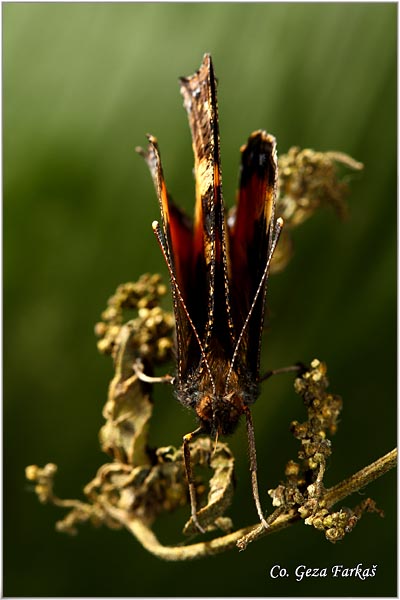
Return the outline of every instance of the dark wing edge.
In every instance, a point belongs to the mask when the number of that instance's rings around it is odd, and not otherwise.
[[[198,71],[192,76],[180,79],[185,108],[187,112],[192,136],[196,197],[192,255],[193,279],[196,295],[189,304],[193,319],[206,349],[211,339],[219,339],[229,354],[234,337],[228,281],[228,255],[226,250],[228,239],[225,222],[221,176],[216,80],[210,55],[206,54]]]
[[[160,242],[170,273],[172,293],[176,326],[178,375],[181,380],[184,374],[184,358],[188,341],[191,334],[189,322],[176,289],[176,285],[172,279],[175,279],[182,297],[185,301],[190,285],[190,276],[191,260],[190,249],[192,244],[193,230],[192,222],[181,209],[174,204],[167,190],[165,182],[157,140],[154,136],[148,135],[149,143],[146,150],[140,148],[136,149],[144,158],[149,168],[156,191],[160,206],[162,221],[162,232],[163,238]]]
[[[268,262],[275,229],[275,207],[277,191],[277,159],[275,138],[262,130],[252,132],[247,143],[241,149],[241,165],[239,191],[236,207],[228,220],[229,225],[231,268],[231,284],[234,320],[236,327],[242,327],[258,289]],[[244,335],[240,355],[247,368],[257,379],[259,372],[260,352],[264,315],[267,279],[266,277]]]

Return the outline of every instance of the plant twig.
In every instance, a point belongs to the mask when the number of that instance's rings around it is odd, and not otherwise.
[[[350,532],[365,511],[383,514],[369,498],[353,509],[343,507],[332,513],[329,508],[361,489],[394,467],[397,462],[397,449],[393,450],[363,469],[327,490],[323,486],[326,461],[333,450],[328,436],[335,433],[342,404],[340,396],[330,393],[325,364],[316,359],[298,375],[294,383],[295,390],[302,398],[307,411],[307,420],[302,423],[295,421],[291,422],[291,430],[301,446],[297,461],[289,461],[285,469],[286,481],[268,492],[276,509],[267,517],[268,529],[259,523],[231,532],[232,522],[225,514],[232,498],[234,458],[228,446],[219,442],[214,448],[209,437],[196,439],[191,450],[194,463],[201,468],[210,467],[214,473],[208,484],[209,491],[204,505],[197,513],[207,531],[223,530],[223,534],[211,540],[174,546],[163,545],[157,538],[152,527],[159,514],[172,511],[187,504],[187,490],[183,464],[182,450],[169,447],[148,450],[148,428],[153,409],[149,384],[142,381],[132,367],[138,359],[145,362],[150,373],[153,365],[163,363],[172,346],[172,325],[170,317],[158,304],[163,291],[159,277],[146,275],[135,284],[123,285],[109,304],[109,312],[97,328],[102,350],[112,354],[115,365],[115,376],[110,385],[108,399],[103,412],[106,422],[101,431],[102,448],[114,458],[100,468],[96,476],[83,490],[89,502],[59,499],[53,492],[54,478],[57,467],[49,462],[43,469],[31,464],[26,470],[28,480],[35,483],[35,489],[40,501],[70,509],[66,517],[57,523],[57,530],[76,535],[78,525],[89,521],[96,526],[103,524],[114,529],[124,527],[153,555],[168,561],[183,561],[203,558],[236,548],[243,551],[250,542],[285,528],[300,520],[324,532],[327,540],[335,543]],[[124,324],[120,307],[137,307],[138,316]],[[203,496],[206,488],[200,471],[196,480],[197,492]],[[192,534],[193,524],[190,519],[184,529],[184,534]]]
[[[327,508],[331,507],[338,502],[358,491],[396,466],[397,462],[397,448],[396,448],[366,467],[326,491],[321,498],[319,504]],[[276,531],[276,525],[280,525],[280,529],[291,524],[300,519],[300,514],[294,510],[283,514],[277,518],[268,530],[258,525],[236,543],[240,550],[244,550],[250,542]]]
[[[144,548],[157,557],[169,561],[182,561],[198,559],[217,554],[234,548],[239,539],[250,532],[252,525],[229,534],[215,538],[209,541],[200,542],[184,546],[168,546],[161,544],[152,529],[144,522],[140,519],[130,518],[127,516],[126,512],[115,508],[108,504],[103,506],[104,510],[109,514],[109,516],[123,524],[134,536]]]
[[[267,535],[277,532],[293,524],[302,518],[296,509],[291,509],[277,517],[267,530],[259,524],[240,529],[227,535],[221,536],[210,541],[201,542],[184,546],[166,546],[160,543],[152,529],[139,519],[128,518],[126,512],[116,509],[108,504],[103,506],[104,510],[115,520],[120,522],[133,534],[143,547],[156,556],[169,561],[182,561],[198,559],[217,554],[232,549],[236,546],[241,550],[245,549],[249,543]],[[397,448],[343,481],[327,490],[319,502],[329,508],[338,502],[358,491],[396,466],[397,462]]]
[[[325,505],[329,508],[351,494],[358,491],[393,468],[397,465],[397,447],[366,467],[362,469],[353,475],[327,490],[324,496]]]

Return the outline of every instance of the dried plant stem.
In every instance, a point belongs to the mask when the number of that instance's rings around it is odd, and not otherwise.
[[[374,462],[343,481],[327,490],[324,496],[324,502],[328,508],[332,506],[346,497],[364,487],[393,468],[397,465],[397,447],[385,455]]]
[[[106,504],[102,506],[111,517],[118,521],[127,528],[146,549],[157,557],[170,561],[181,561],[198,559],[224,552],[237,546],[242,551],[249,543],[259,538],[276,532],[291,525],[301,519],[297,510],[292,509],[278,516],[267,530],[260,524],[247,527],[209,541],[192,544],[185,546],[165,546],[161,544],[150,527],[138,519],[128,518],[126,512]],[[328,508],[355,492],[361,489],[396,466],[397,462],[397,448],[338,484],[327,490],[321,499],[321,503]]]
[[[172,561],[180,561],[198,559],[220,553],[235,547],[238,540],[245,535],[251,530],[251,526],[217,538],[207,542],[201,542],[184,546],[163,546],[159,541],[151,529],[138,520],[133,520],[128,523],[129,529],[135,536],[142,545],[146,549],[153,554],[165,560]]]
[[[329,508],[353,493],[358,491],[396,466],[397,462],[397,448],[390,452],[348,478],[338,484],[327,490],[320,500],[320,505]],[[249,543],[265,535],[276,531],[275,524],[282,528],[300,519],[300,514],[293,510],[278,517],[267,530],[259,525],[238,541],[237,545],[240,550],[244,550]]]

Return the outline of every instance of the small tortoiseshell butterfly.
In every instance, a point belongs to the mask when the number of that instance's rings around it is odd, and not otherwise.
[[[253,132],[241,150],[240,184],[236,206],[226,215],[222,193],[216,83],[211,57],[206,53],[200,68],[194,75],[181,79],[181,91],[188,116],[193,141],[196,200],[193,220],[174,204],[166,188],[156,139],[150,135],[147,151],[141,151],[147,162],[153,178],[161,209],[162,223],[154,222],[153,228],[164,256],[170,275],[176,327],[176,376],[173,381],[179,402],[195,411],[200,426],[183,438],[185,465],[190,493],[192,518],[198,529],[204,531],[197,518],[196,499],[190,456],[190,441],[199,434],[209,434],[215,437],[232,433],[242,414],[246,417],[253,494],[260,521],[267,527],[259,499],[254,431],[250,408],[259,395],[261,339],[262,335],[267,281],[270,263],[283,223],[281,218],[275,219],[277,176],[276,146],[274,137],[261,130]]]

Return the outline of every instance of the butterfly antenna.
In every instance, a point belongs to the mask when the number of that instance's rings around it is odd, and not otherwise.
[[[232,375],[233,369],[239,350],[240,345],[246,329],[251,317],[257,301],[262,289],[268,275],[270,264],[283,227],[283,219],[279,217],[276,222],[274,234],[267,262],[261,279],[244,323],[237,341],[232,358],[226,381],[225,392],[227,392],[228,387],[231,375]]]
[[[203,360],[209,375],[213,390],[214,397],[216,394],[216,389],[214,380],[212,376],[211,370],[207,360],[203,345],[200,339],[195,326],[191,318],[180,290],[178,282],[173,271],[172,265],[168,254],[167,247],[164,235],[158,222],[154,220],[152,227],[164,257],[173,286],[181,304],[185,314],[192,329],[199,346],[202,357]]]

